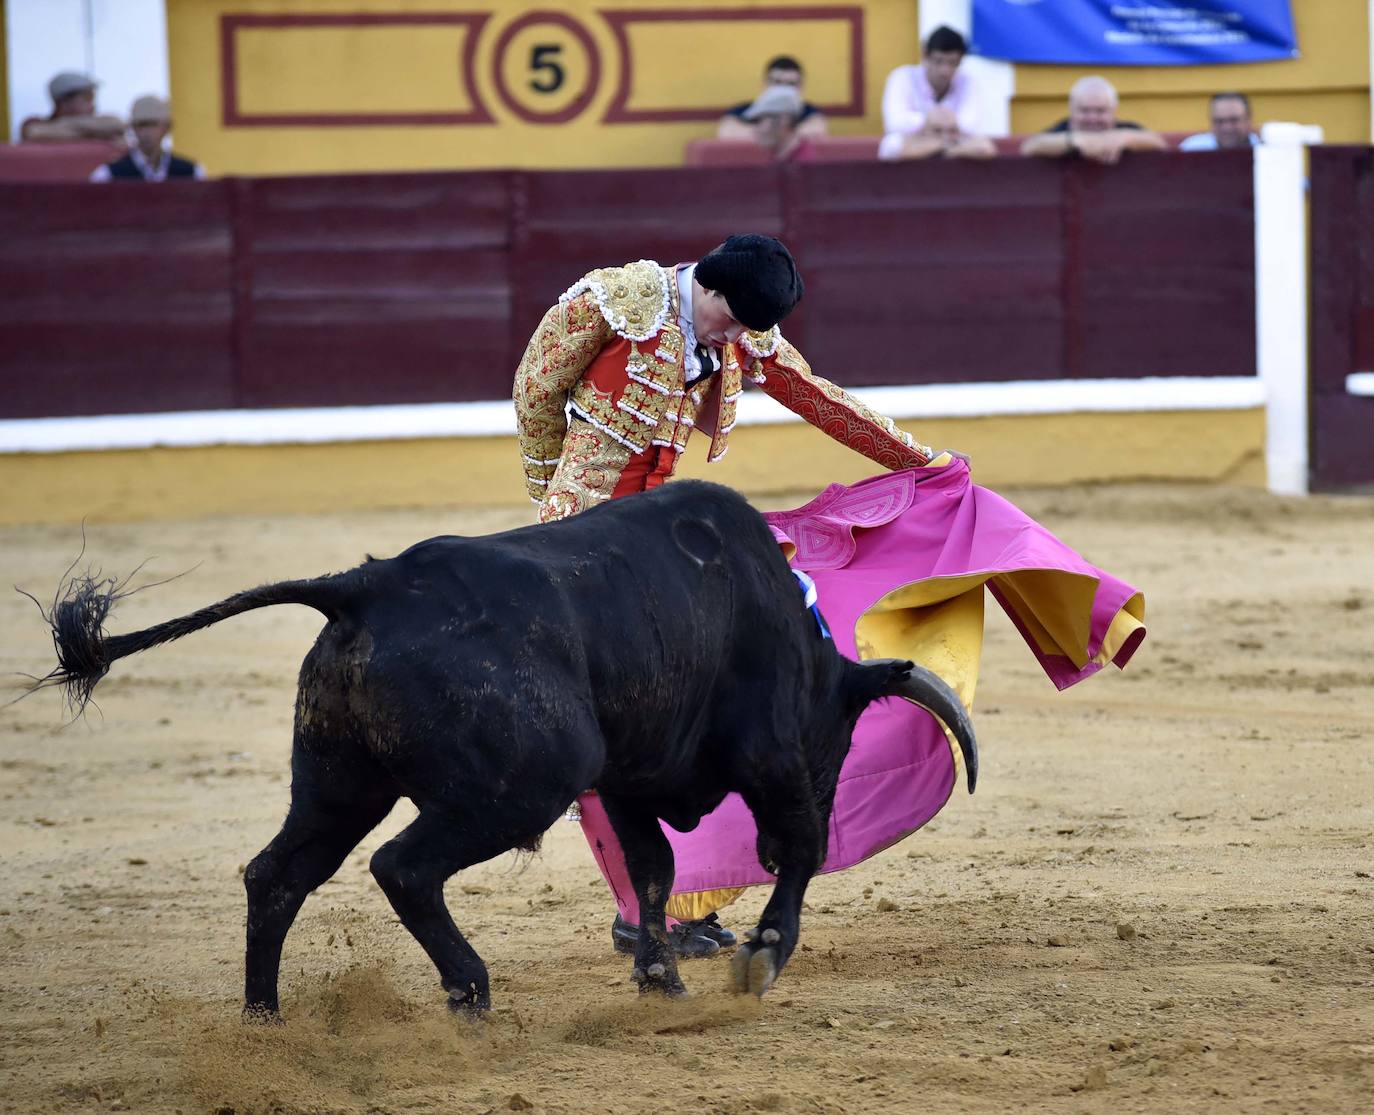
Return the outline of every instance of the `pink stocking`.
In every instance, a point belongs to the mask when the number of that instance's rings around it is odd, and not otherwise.
[[[598,796],[594,793],[585,793],[578,798],[581,827],[604,878],[616,901],[619,912],[623,919],[631,924],[639,925],[639,906],[629,875],[621,847]],[[676,924],[676,919],[669,917],[666,922],[670,926]]]

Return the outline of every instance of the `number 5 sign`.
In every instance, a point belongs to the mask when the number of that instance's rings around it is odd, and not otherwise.
[[[915,6],[811,0],[743,7],[738,0],[604,0],[446,0],[442,8],[432,0],[347,0],[320,12],[300,0],[166,0],[173,93],[178,101],[178,134],[214,171],[239,174],[514,166],[671,165],[680,161],[684,141],[707,133],[726,109],[755,97],[766,60],[782,53],[803,61],[807,100],[829,116],[858,119],[875,131],[882,122],[865,108],[865,90],[905,56],[915,36]]]
[[[513,114],[531,123],[566,123],[584,111],[598,88],[602,68],[600,54],[590,32],[570,16],[554,11],[532,11],[511,22],[502,32],[493,51],[493,83],[502,102]]]
[[[863,10],[860,6],[791,6],[744,8],[685,5],[674,9],[608,8],[596,12],[614,42],[614,90],[601,122],[609,124],[715,120],[730,102],[727,91],[741,73],[749,75],[738,94],[752,96],[754,76],[769,51],[805,55],[817,66],[819,79],[840,94],[820,106],[832,116],[862,116],[864,111]],[[604,69],[597,43],[585,24],[562,12],[542,10],[525,13],[506,26],[499,36],[493,54],[493,80],[500,99],[511,112],[530,123],[566,123],[583,112],[599,90]],[[646,97],[648,104],[632,105],[632,89]]]

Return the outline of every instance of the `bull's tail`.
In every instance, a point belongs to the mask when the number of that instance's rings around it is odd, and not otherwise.
[[[294,603],[315,608],[331,620],[337,617],[348,596],[345,583],[355,580],[352,572],[307,580],[280,582],[241,592],[196,612],[135,632],[110,637],[105,630],[105,622],[115,604],[130,593],[123,581],[82,574],[63,581],[52,608],[43,612],[51,629],[59,665],[34,687],[62,686],[70,708],[78,715],[84,710],[97,684],[115,660],[179,638],[240,613],[272,605]]]

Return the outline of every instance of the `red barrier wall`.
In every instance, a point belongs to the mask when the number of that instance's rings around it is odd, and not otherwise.
[[[782,235],[798,257],[809,293],[785,329],[819,371],[847,385],[1155,375],[1254,374],[1253,227],[1249,154],[1199,156],[1140,156],[1114,168],[1005,159],[981,164],[849,164],[595,172],[492,172],[253,179],[147,185],[0,185],[0,413],[8,417],[157,411],[207,407],[315,406],[506,398],[523,344],[556,296],[590,267],[647,257],[667,263],[693,258],[734,230]]]
[[[29,184],[0,186],[0,415],[15,417],[231,407],[240,403],[235,381],[233,270],[234,243],[227,183],[189,183],[154,192],[80,184]]]
[[[0,143],[0,182],[86,182],[95,169],[122,156],[123,146],[109,142],[94,141],[69,143]]]
[[[1353,396],[1346,391],[1346,376],[1357,371],[1374,371],[1374,147],[1326,147],[1313,149],[1310,155],[1311,200],[1310,431],[1310,468],[1312,488],[1321,490],[1374,485],[1374,398]]]
[[[252,407],[342,405],[502,397],[510,389],[510,184],[506,173],[237,180],[235,213],[237,332],[239,405]]]

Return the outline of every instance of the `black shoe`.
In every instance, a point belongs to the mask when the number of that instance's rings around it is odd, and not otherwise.
[[[715,941],[721,949],[733,948],[737,943],[737,934],[720,924],[717,913],[713,912],[702,918],[694,921],[682,923],[683,927],[690,927],[691,932],[699,936],[703,936]]]
[[[722,946],[712,937],[697,931],[692,927],[701,923],[680,923],[669,930],[669,938],[677,956],[686,959],[706,958],[715,955]],[[623,954],[634,955],[639,933],[639,926],[629,923],[617,914],[612,926],[612,938],[615,951]]]

